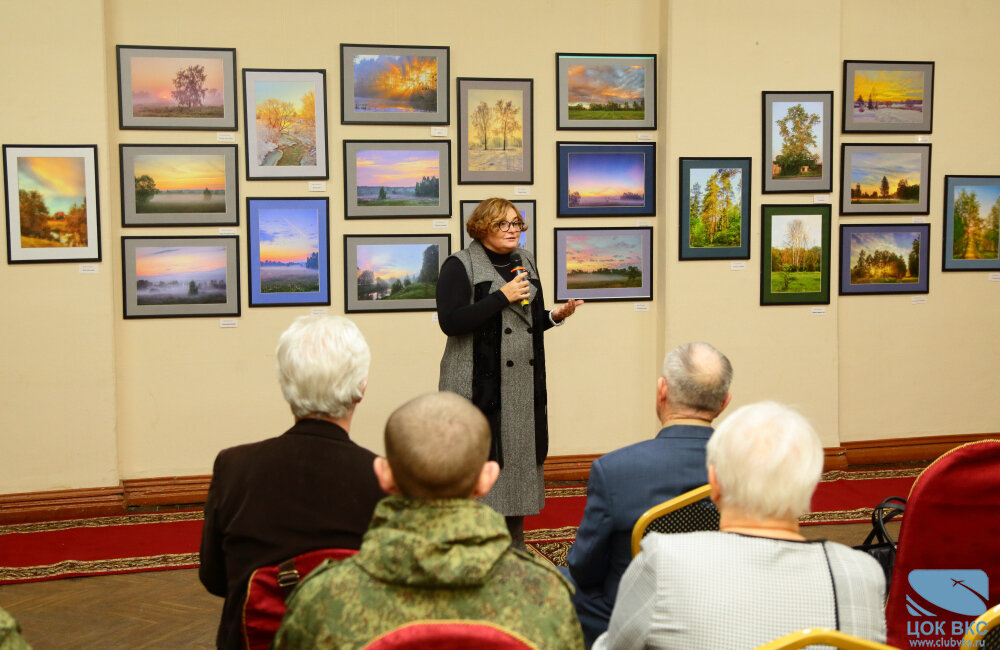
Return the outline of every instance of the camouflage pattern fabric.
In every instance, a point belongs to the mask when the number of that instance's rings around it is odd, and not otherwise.
[[[0,650],[31,650],[30,646],[23,638],[20,633],[20,627],[16,620],[8,613],[0,608]]]
[[[553,568],[527,554],[510,548],[510,537],[502,516],[479,502],[464,499],[420,500],[394,496],[381,500],[357,555],[340,562],[320,564],[291,594],[287,612],[272,648],[361,648],[371,640],[406,623],[421,620],[477,620],[495,622],[545,649],[583,648],[582,633],[570,599],[572,587]]]

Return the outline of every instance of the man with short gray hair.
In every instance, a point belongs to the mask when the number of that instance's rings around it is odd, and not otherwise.
[[[296,422],[283,435],[222,450],[216,458],[205,509],[199,576],[208,591],[225,599],[216,641],[218,648],[245,648],[241,623],[248,580],[254,569],[279,563],[309,551],[328,548],[358,549],[378,501],[384,496],[372,469],[375,454],[351,441],[349,432],[353,415],[365,392],[371,356],[367,343],[357,326],[347,318],[332,315],[298,317],[280,337],[275,351],[279,384]]]
[[[707,343],[693,342],[680,345],[666,356],[656,390],[656,410],[663,427],[655,438],[619,449],[594,460],[590,471],[585,511],[574,542],[567,555],[568,568],[559,569],[576,584],[577,590],[573,598],[588,647],[606,630],[621,578],[631,559],[630,545],[632,528],[641,514],[653,506],[708,483],[705,447],[713,431],[712,422],[727,406],[731,398],[729,390],[733,370],[727,357]]]

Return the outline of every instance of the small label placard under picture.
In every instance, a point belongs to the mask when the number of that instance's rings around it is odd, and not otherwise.
[[[216,138],[217,142],[222,143],[236,143],[236,134],[231,132],[220,132],[216,134]]]
[[[824,316],[828,313],[826,307],[811,307],[810,313],[815,316]]]
[[[829,204],[831,201],[830,195],[826,194],[820,195],[814,195],[813,199],[815,204]]]
[[[730,269],[733,271],[742,271],[746,269],[746,262],[742,261],[732,261],[730,264]]]
[[[435,126],[430,128],[430,133],[432,137],[448,137],[448,127],[442,126]]]
[[[80,274],[98,274],[98,264],[81,264],[77,267]]]
[[[227,236],[234,235],[238,235],[237,229],[232,227],[223,227],[219,229],[219,235]]]
[[[926,296],[911,296],[911,304],[926,304],[927,300]]]
[[[649,303],[642,303],[634,303],[634,312],[649,312]]]
[[[449,224],[448,220],[439,219],[432,222],[432,227],[436,229],[447,229]]]
[[[324,307],[314,307],[310,309],[309,314],[312,316],[326,316],[329,312],[328,308]]]
[[[219,320],[219,324],[220,328],[236,328],[238,325],[238,320],[234,318],[224,318]]]
[[[530,188],[525,186],[518,186],[514,188],[514,194],[517,196],[526,196],[530,195]]]

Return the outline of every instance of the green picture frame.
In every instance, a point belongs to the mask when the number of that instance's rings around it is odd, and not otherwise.
[[[830,303],[831,257],[831,206],[819,204],[761,205],[760,305],[822,305]]]

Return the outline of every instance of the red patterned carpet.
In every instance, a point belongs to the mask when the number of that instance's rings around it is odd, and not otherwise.
[[[197,567],[203,513],[197,510],[69,520],[0,526],[0,584],[56,579],[68,577]],[[801,519],[803,525],[869,522],[872,507],[889,495],[907,496],[912,482],[921,470],[916,468],[867,471],[835,471],[826,473],[814,496],[812,512]],[[572,542],[585,505],[586,488],[582,485],[546,488],[546,506],[540,514],[525,519],[525,539],[529,547],[555,564],[565,564],[565,554]]]

